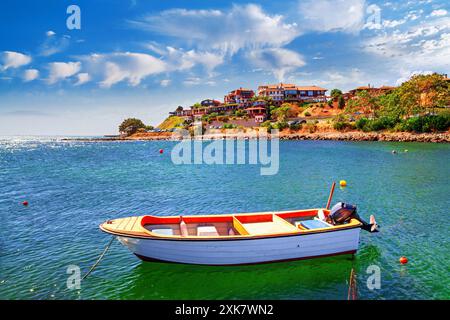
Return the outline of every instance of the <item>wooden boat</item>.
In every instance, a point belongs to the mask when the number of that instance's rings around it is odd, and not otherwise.
[[[244,213],[239,214],[172,216],[163,217],[147,215],[109,220],[100,225],[101,230],[117,237],[119,241],[138,257],[146,261],[160,261],[193,264],[212,265],[233,265],[262,263],[312,258],[343,254],[355,254],[358,248],[360,228],[375,233],[378,226],[373,215],[369,225],[356,214],[356,206],[339,203],[333,207],[331,215],[329,209],[335,186],[333,182],[326,208],[276,212]]]
[[[140,258],[147,261],[163,261],[193,264],[216,265],[230,265],[249,264],[311,258],[342,254],[352,254],[356,252],[358,247],[361,222],[352,218],[349,223],[338,225],[332,225],[318,218],[318,214],[326,216],[331,212],[326,209],[310,209],[308,210],[216,215],[202,215],[158,217],[149,215],[123,218],[108,221],[100,225],[100,229],[117,237],[119,241]]]

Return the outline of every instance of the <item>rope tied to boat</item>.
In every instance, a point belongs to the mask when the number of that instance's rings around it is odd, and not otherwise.
[[[107,245],[104,250],[95,263],[89,270],[82,278],[81,280],[84,280],[98,265],[103,258],[106,253],[110,247],[114,240],[115,236],[112,236],[111,239]]]

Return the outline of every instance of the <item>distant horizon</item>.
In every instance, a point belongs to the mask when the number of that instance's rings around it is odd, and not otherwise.
[[[107,9],[98,3],[81,0],[73,7],[66,2],[19,0],[5,0],[0,13],[0,27],[5,31],[0,36],[0,136],[34,135],[65,136],[97,136],[118,134],[118,125],[127,117],[137,117],[149,125],[157,126],[179,105],[187,107],[204,99],[222,99],[228,92],[242,86],[256,90],[259,84],[274,83],[294,83],[300,86],[315,85],[328,89],[327,94],[335,88],[347,91],[359,86],[395,86],[416,74],[433,73],[450,74],[450,5],[444,0],[423,0],[415,2],[393,2],[354,0],[289,0],[281,6],[271,1],[229,3],[223,0],[207,3],[195,1],[145,2],[134,0],[116,2]]]

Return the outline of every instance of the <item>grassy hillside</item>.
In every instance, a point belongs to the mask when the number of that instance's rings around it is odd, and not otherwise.
[[[174,128],[178,125],[183,123],[184,122],[183,118],[176,116],[171,116],[167,118],[157,127],[160,129],[170,130],[170,129]]]

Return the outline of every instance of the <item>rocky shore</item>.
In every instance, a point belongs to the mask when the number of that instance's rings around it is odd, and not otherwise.
[[[446,132],[444,133],[421,133],[399,132],[392,133],[388,132],[357,132],[329,132],[307,133],[293,133],[284,135],[280,135],[280,139],[285,140],[326,140],[349,141],[382,141],[405,142],[422,142],[445,143],[450,143],[450,133]]]
[[[313,133],[301,132],[281,132],[279,136],[280,140],[325,140],[348,141],[379,141],[402,142],[419,142],[442,143],[450,143],[450,132],[434,133],[386,132],[362,132],[358,131],[344,132],[335,132],[317,132]],[[64,139],[71,141],[88,141],[93,142],[97,141],[101,142],[108,141],[140,141],[163,140],[179,140],[180,138],[166,132],[162,134],[151,134],[141,133],[126,137],[110,137],[90,139]],[[254,135],[242,133],[226,133],[216,133],[202,136],[203,140],[226,139],[254,139]]]

